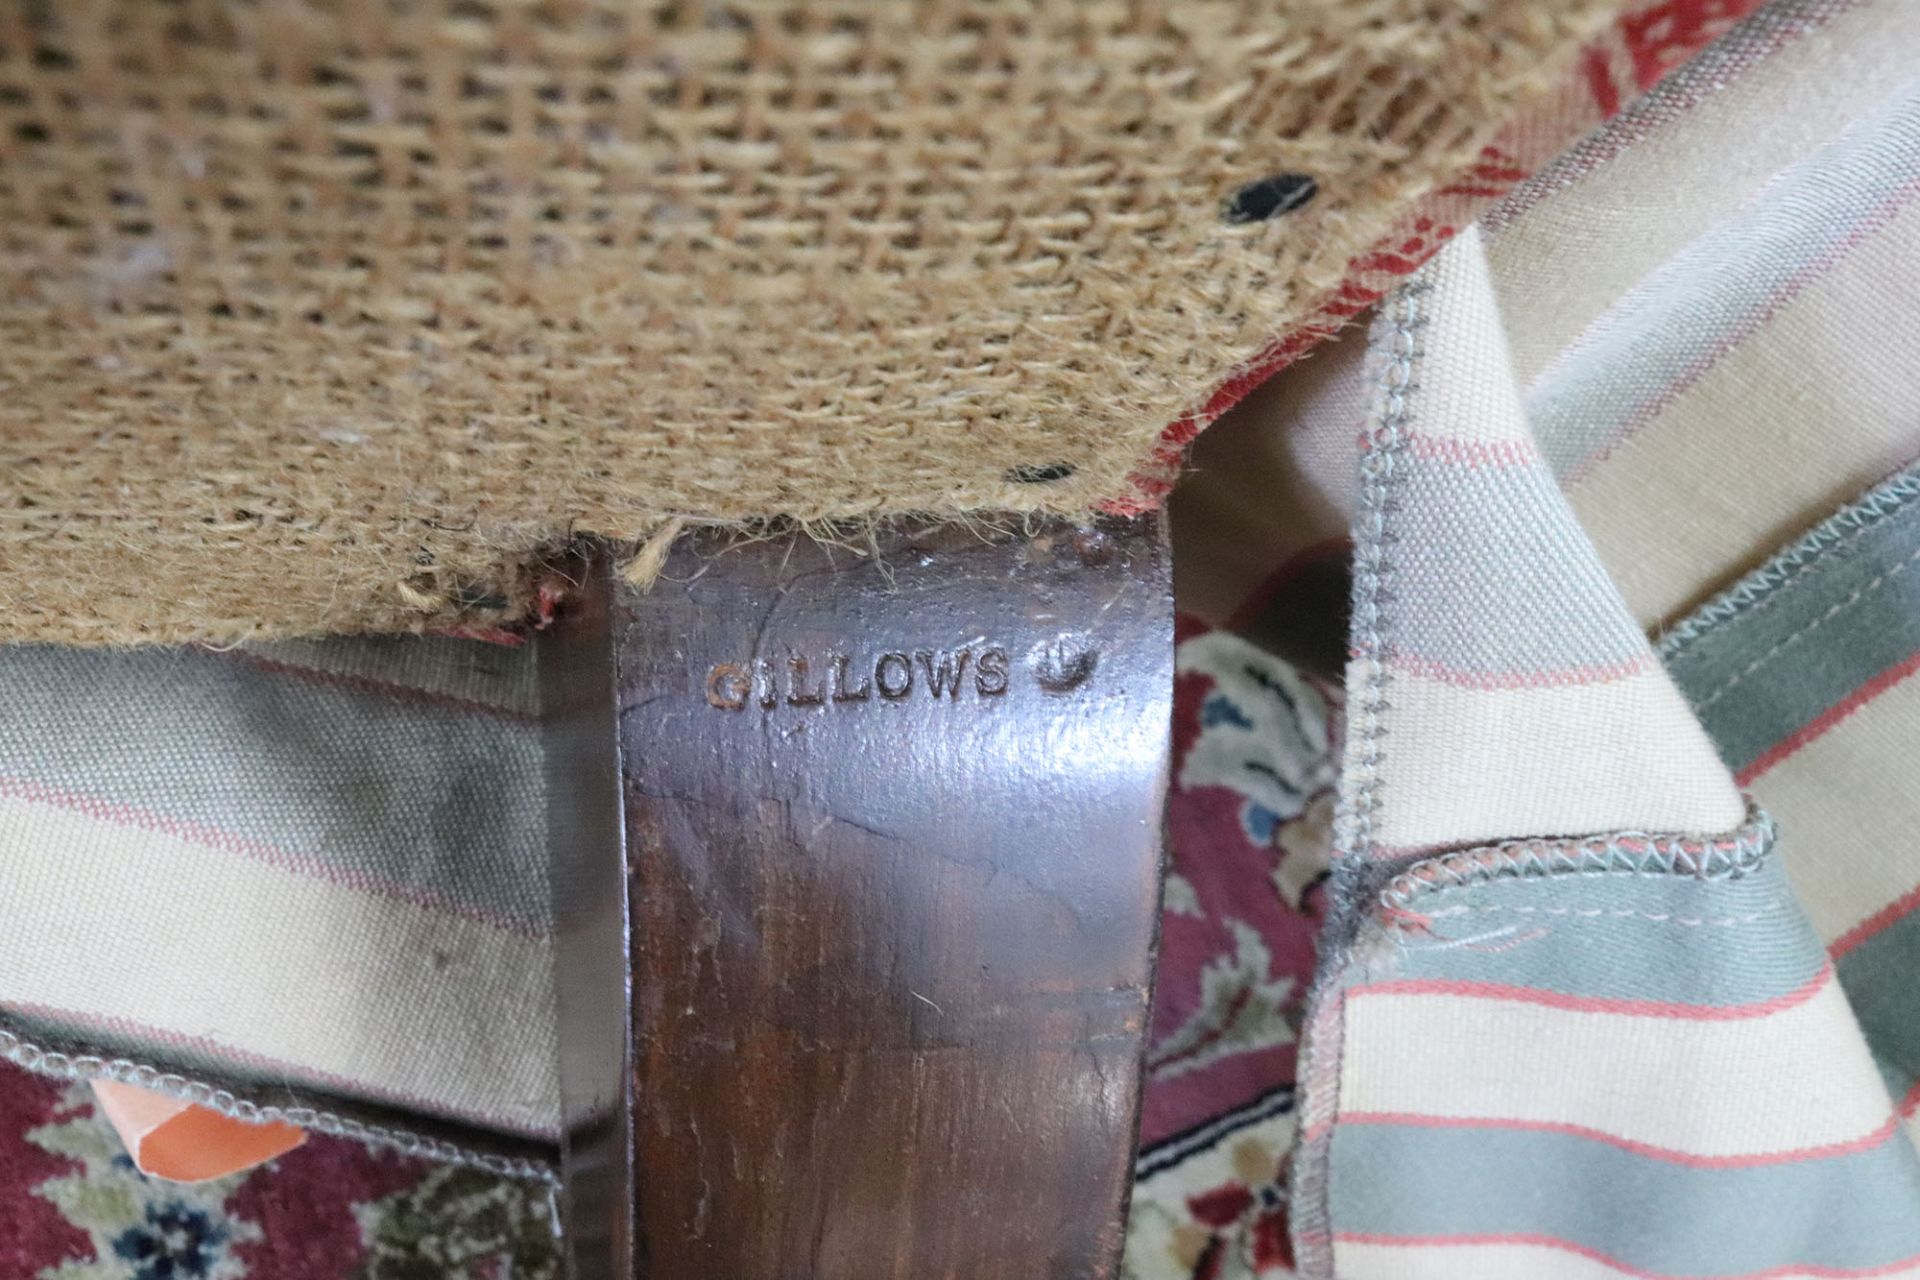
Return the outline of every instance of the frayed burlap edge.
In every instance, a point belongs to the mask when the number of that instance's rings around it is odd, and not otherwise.
[[[1503,1],[1453,10],[1407,0],[1178,6],[797,5],[710,12],[697,23],[618,2],[469,8],[441,17],[392,0],[348,13],[327,3],[215,3],[191,14],[125,1],[9,12],[0,22],[0,251],[10,279],[0,317],[0,638],[103,645],[493,625],[524,615],[551,548],[587,531],[640,546],[638,580],[675,528],[788,519],[812,528],[900,513],[942,520],[998,511],[1086,516],[1170,467],[1161,434],[1304,324],[1415,200],[1472,163],[1490,132],[1559,80],[1617,0]]]

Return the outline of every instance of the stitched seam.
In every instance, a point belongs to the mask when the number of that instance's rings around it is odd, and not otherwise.
[[[1392,926],[1421,897],[1446,890],[1498,880],[1550,879],[1573,875],[1677,876],[1709,882],[1743,877],[1759,869],[1771,850],[1775,828],[1772,819],[1749,800],[1747,821],[1735,832],[1719,837],[1623,832],[1580,840],[1518,840],[1418,861],[1391,880],[1378,896],[1380,922]]]
[[[1386,585],[1393,567],[1385,551],[1398,463],[1408,447],[1409,412],[1408,401],[1421,348],[1419,300],[1432,286],[1423,281],[1404,286],[1391,298],[1392,326],[1385,338],[1377,423],[1363,434],[1354,529],[1352,655],[1360,666],[1349,703],[1349,731],[1355,735],[1335,847],[1347,856],[1362,856],[1372,842],[1373,816],[1381,804],[1382,715],[1388,708],[1385,696],[1389,678],[1385,663],[1389,625],[1385,615]]]
[[[1704,696],[1695,709],[1702,711],[1714,704],[1741,682],[1836,616],[1852,607],[1865,597],[1882,589],[1898,575],[1908,570],[1920,557],[1920,547],[1894,565],[1825,610],[1817,617],[1767,649]]]
[[[1564,917],[1582,920],[1631,919],[1689,927],[1720,927],[1733,928],[1753,924],[1781,909],[1784,901],[1776,898],[1766,906],[1744,915],[1708,918],[1680,916],[1670,912],[1663,913],[1614,908],[1541,907],[1509,904],[1492,904],[1454,907],[1423,913],[1430,920],[1454,918],[1464,915],[1503,912]]]
[[[404,1089],[378,1085],[321,1069],[281,1060],[212,1038],[150,1025],[116,1015],[10,999],[4,1005],[5,1011],[26,1018],[50,1019],[74,1027],[73,1036],[84,1043],[88,1033],[133,1037],[149,1047],[147,1051],[164,1058],[170,1051],[179,1054],[209,1054],[232,1062],[233,1068],[259,1078],[283,1079],[291,1088],[297,1075],[313,1088],[395,1110],[432,1113],[439,1109],[440,1103]],[[524,1118],[493,1112],[469,1111],[461,1121],[491,1131],[508,1132],[523,1140],[553,1142],[554,1134],[530,1127]]]
[[[1290,1159],[1297,1270],[1302,1277],[1329,1277],[1333,1275],[1330,1158],[1331,1124],[1338,1102],[1342,1031],[1337,977],[1360,933],[1353,918],[1364,911],[1365,889],[1339,890],[1342,875],[1368,873],[1364,858],[1373,844],[1374,814],[1380,805],[1381,717],[1387,709],[1385,585],[1392,566],[1385,552],[1398,459],[1407,446],[1409,402],[1420,357],[1421,299],[1431,288],[1431,264],[1381,302],[1380,316],[1389,326],[1382,336],[1383,355],[1372,426],[1362,435],[1352,539],[1354,545],[1350,658],[1356,665],[1348,696],[1349,749],[1342,776],[1334,837],[1335,903],[1348,937],[1344,946],[1334,935],[1334,922],[1322,927],[1321,969],[1309,1006],[1312,1023],[1301,1047],[1301,1130]]]
[[[1706,603],[1662,637],[1657,648],[1664,661],[1680,659],[1690,646],[1721,624],[1773,605],[1785,588],[1828,555],[1840,551],[1877,526],[1903,513],[1920,495],[1920,468],[1909,468],[1881,483],[1844,509],[1833,514],[1759,568]]]
[[[549,1164],[528,1158],[494,1155],[406,1130],[361,1121],[319,1109],[258,1104],[210,1084],[128,1059],[89,1054],[70,1054],[44,1047],[0,1028],[0,1059],[33,1073],[67,1081],[111,1080],[151,1090],[247,1123],[285,1122],[305,1130],[393,1149],[402,1154],[446,1164],[470,1167],[497,1175],[558,1185],[558,1174]]]

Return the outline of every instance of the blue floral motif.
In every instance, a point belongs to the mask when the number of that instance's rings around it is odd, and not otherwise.
[[[1182,787],[1224,786],[1242,794],[1241,826],[1255,848],[1273,844],[1278,829],[1300,817],[1320,793],[1334,786],[1337,775],[1331,724],[1333,714],[1322,691],[1288,663],[1227,632],[1209,632],[1182,642],[1176,656],[1177,671],[1208,676],[1214,685],[1199,706],[1200,735],[1181,761],[1179,782]]]
[[[1230,699],[1223,695],[1215,695],[1207,699],[1202,705],[1201,720],[1203,727],[1226,724],[1239,728],[1251,730],[1256,726]]]
[[[1240,815],[1243,829],[1253,844],[1263,847],[1271,843],[1276,828],[1291,815],[1282,815],[1256,801],[1248,800],[1244,804]]]
[[[203,1211],[176,1202],[147,1205],[144,1221],[129,1228],[113,1241],[115,1254],[134,1265],[133,1280],[196,1280],[209,1275],[221,1256],[229,1229]]]

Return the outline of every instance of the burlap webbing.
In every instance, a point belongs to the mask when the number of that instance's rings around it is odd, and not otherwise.
[[[577,529],[639,539],[673,516],[709,521],[1016,510],[1082,513],[1123,491],[1164,427],[1304,316],[1411,200],[1466,165],[1489,132],[1557,74],[1619,0],[1313,0],[1048,3],[745,3],[656,7],[602,0],[0,0],[0,638],[94,643],[416,627],[517,611],[536,549]],[[1259,222],[1222,216],[1236,190],[1280,173],[1310,176],[1313,199]]]

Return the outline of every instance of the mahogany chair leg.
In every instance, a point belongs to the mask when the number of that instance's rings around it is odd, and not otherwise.
[[[1138,521],[989,538],[956,529],[887,532],[868,556],[798,538],[733,545],[714,535],[681,539],[650,594],[602,585],[553,636],[549,707],[567,707],[572,736],[554,758],[556,888],[562,917],[563,1080],[574,1127],[565,1157],[573,1275],[661,1280],[1063,1280],[1111,1276],[1121,1251],[1154,959],[1172,675],[1172,612],[1166,542],[1157,521]]]

